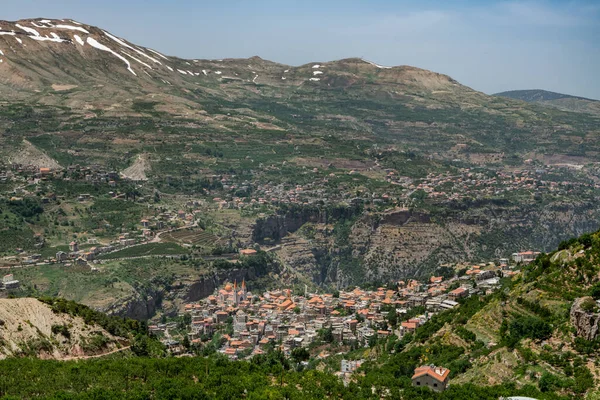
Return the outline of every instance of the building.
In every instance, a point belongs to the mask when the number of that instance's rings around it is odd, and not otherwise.
[[[75,241],[71,241],[69,245],[69,248],[71,252],[75,252],[79,251],[78,243]]]
[[[5,289],[15,289],[19,287],[19,281],[14,279],[14,278],[13,274],[6,274],[2,279],[2,283]]]
[[[455,301],[462,298],[468,297],[469,293],[469,292],[466,288],[460,287],[448,293],[448,295],[449,299]]]
[[[252,249],[242,249],[241,251],[240,249],[240,254],[246,256],[254,255],[258,252],[256,250]]]
[[[430,365],[416,368],[414,374],[411,379],[413,386],[420,387],[428,387],[436,392],[440,392],[446,389],[449,378],[450,370],[446,368]]]
[[[360,367],[364,360],[354,360],[356,361],[342,359],[341,364],[341,372],[344,373],[353,373],[356,369],[360,368]]]
[[[62,251],[58,251],[56,254],[56,260],[60,262],[68,260],[69,257],[67,253]]]
[[[541,252],[530,251],[526,251],[524,252],[514,253],[512,254],[512,258],[515,263],[525,263],[527,264],[535,260],[535,259],[540,253]]]

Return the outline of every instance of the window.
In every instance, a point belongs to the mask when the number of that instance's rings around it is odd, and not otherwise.
[[[420,386],[420,381],[417,381],[416,384],[418,386]]]
[[[433,383],[435,384],[432,386],[437,387],[438,386],[437,383]]]

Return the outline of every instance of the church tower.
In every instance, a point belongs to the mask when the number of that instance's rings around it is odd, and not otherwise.
[[[245,301],[246,299],[247,301],[247,293],[246,288],[245,277],[242,282],[241,289],[242,287],[242,295],[241,300]]]
[[[234,304],[237,306],[239,302],[239,296],[238,291],[237,280],[235,280],[234,285],[234,290],[233,288],[234,296]]]

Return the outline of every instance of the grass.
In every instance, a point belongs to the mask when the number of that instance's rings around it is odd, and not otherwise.
[[[162,234],[160,238],[168,242],[189,244],[204,247],[212,247],[217,244],[219,239],[212,234],[205,231],[190,230],[185,229]]]
[[[111,253],[102,255],[97,258],[107,260],[114,259],[148,256],[173,255],[181,255],[188,254],[190,251],[175,243],[148,243],[134,246]]]

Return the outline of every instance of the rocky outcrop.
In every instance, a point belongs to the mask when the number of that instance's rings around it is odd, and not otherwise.
[[[183,303],[194,302],[209,296],[223,283],[236,281],[241,284],[242,280],[250,281],[260,277],[260,273],[252,268],[244,268],[210,272],[196,277],[188,277],[166,285],[149,285],[139,289],[135,294],[123,301],[113,304],[109,307],[99,310],[108,314],[140,320],[152,319],[159,310],[169,315],[176,315],[179,305]]]
[[[357,205],[355,206],[325,207],[318,207],[314,206],[308,207],[295,207],[275,215],[270,216],[257,220],[253,230],[252,240],[259,243],[262,242],[267,238],[277,241],[289,233],[295,232],[303,225],[308,222],[326,224],[331,223],[341,218],[349,218],[360,213],[361,207]]]
[[[245,279],[248,281],[258,277],[255,271],[251,269],[239,269],[237,270],[220,271],[212,274],[203,276],[189,285],[185,286],[184,290],[181,294],[186,302],[194,302],[213,294],[214,290],[222,285],[226,282],[232,282],[236,281],[240,283]]]
[[[571,322],[575,328],[577,336],[588,340],[592,340],[596,338],[600,332],[600,314],[598,313],[586,311],[584,304],[587,302],[594,301],[591,297],[582,297],[575,300],[571,308],[570,317]]]
[[[159,307],[165,292],[163,288],[156,287],[149,292],[144,294],[136,291],[134,295],[122,302],[112,304],[110,307],[99,310],[110,315],[113,315],[140,320],[145,320],[151,318]]]

